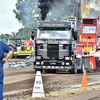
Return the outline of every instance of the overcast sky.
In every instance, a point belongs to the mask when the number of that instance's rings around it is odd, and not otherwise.
[[[20,25],[17,19],[16,20],[15,16],[13,12],[14,7],[15,9],[15,4],[17,0],[0,0],[0,35],[1,33],[6,34],[4,33],[12,34],[10,33],[15,31],[16,33],[18,30],[19,29],[22,27],[21,23]]]

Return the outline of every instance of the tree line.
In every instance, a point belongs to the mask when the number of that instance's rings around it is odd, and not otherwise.
[[[1,38],[5,38],[6,36],[9,37],[17,37],[23,40],[29,40],[31,35],[31,31],[34,30],[35,32],[35,37],[36,35],[36,30],[37,22],[41,20],[41,16],[40,12],[41,12],[39,8],[38,7],[38,0],[17,0],[16,5],[15,3],[16,9],[13,9],[13,13],[15,14],[15,18],[17,19],[19,23],[22,23],[23,27],[18,30],[18,32],[12,32],[12,34],[3,34],[3,32],[0,36]],[[52,7],[52,8],[47,15],[46,20],[51,20],[55,19],[60,20],[67,20],[67,17],[73,15],[73,8],[74,0],[64,0],[67,1],[61,4],[63,5],[57,4],[56,3],[55,7]],[[91,9],[90,12],[91,12],[90,16],[94,11],[97,15],[97,12],[93,10],[95,9]]]
[[[12,32],[12,34],[8,35],[10,34],[1,34],[0,36],[1,38],[5,38],[6,36],[9,37],[17,37],[23,40],[27,40],[30,39],[32,29],[33,30],[35,31],[35,36],[36,34],[36,30],[37,22],[41,20],[40,9],[38,7],[38,0],[17,0],[16,5],[15,3],[16,9],[13,9],[13,13],[15,14],[15,18],[17,19],[19,23],[22,23],[23,27],[24,28],[21,28],[17,31],[19,32]],[[70,17],[73,13],[73,8],[74,0],[67,0],[67,2],[65,2],[60,8],[60,4],[57,9],[57,5],[51,9],[47,15],[46,20],[51,20],[55,18],[55,19],[62,20],[66,20],[69,15]]]

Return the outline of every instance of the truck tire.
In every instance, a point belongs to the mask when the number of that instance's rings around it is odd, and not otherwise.
[[[84,62],[85,66],[85,70],[88,72],[90,72],[90,57],[85,57]]]
[[[72,70],[70,70],[70,73],[73,74],[77,74],[77,67],[76,60],[75,58]]]
[[[84,59],[85,58],[82,58],[81,69],[78,70],[78,73],[84,73],[85,68]]]
[[[100,64],[99,57],[96,57],[96,70],[98,71],[100,67]]]
[[[84,73],[85,68],[84,59],[85,58],[82,58],[82,62],[81,69],[81,73]]]

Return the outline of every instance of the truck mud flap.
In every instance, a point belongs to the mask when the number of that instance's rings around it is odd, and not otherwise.
[[[84,59],[85,63],[85,70],[88,71],[89,71],[90,67],[90,57],[87,57]]]
[[[86,57],[85,60],[85,70],[88,72],[94,72],[93,67],[93,66],[90,62],[90,57]]]

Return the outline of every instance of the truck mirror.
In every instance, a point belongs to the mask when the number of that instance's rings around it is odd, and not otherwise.
[[[34,40],[34,31],[31,31],[32,35],[31,33],[31,39]]]
[[[76,30],[72,29],[72,35],[75,41],[76,39],[77,41],[77,34],[78,32]]]
[[[77,36],[76,37],[75,35],[74,40],[77,40]]]
[[[75,29],[74,32],[76,35],[78,33]]]
[[[75,29],[74,33],[75,37],[74,35],[74,40],[77,40],[77,33],[78,33]]]

